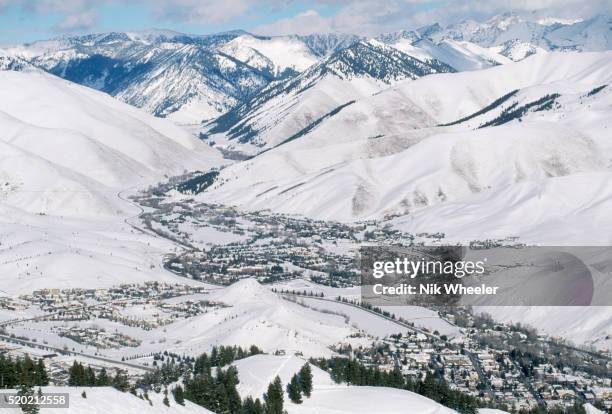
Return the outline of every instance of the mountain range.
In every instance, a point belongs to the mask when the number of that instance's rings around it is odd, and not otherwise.
[[[7,51],[68,80],[106,92],[130,104],[140,107],[157,116],[169,117],[182,123],[197,123],[215,118],[231,109],[248,102],[262,90],[281,80],[293,77],[315,64],[357,43],[372,40],[356,35],[331,33],[302,36],[260,37],[240,30],[210,35],[190,35],[164,30],[152,30],[143,32],[118,32],[77,36],[69,36],[10,47]],[[435,24],[412,31],[404,31],[380,35],[375,39],[398,50],[389,53],[396,56],[399,51],[426,64],[431,60],[436,60],[458,71],[479,69],[514,60],[520,60],[531,54],[554,50],[591,51],[610,50],[612,19],[603,15],[584,21],[563,21],[556,19],[532,21],[514,14],[504,14],[483,22],[466,21],[445,27]],[[356,66],[368,62],[353,62]]]

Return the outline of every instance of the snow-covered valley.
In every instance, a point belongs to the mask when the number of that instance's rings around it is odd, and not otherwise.
[[[480,244],[606,246],[612,242],[612,58],[609,17],[599,16],[583,20],[536,20],[508,13],[482,22],[468,21],[370,36],[331,33],[261,37],[241,30],[201,36],[162,30],[75,35],[0,48],[0,355],[41,358],[56,387],[44,387],[46,392],[70,392],[70,413],[107,412],[236,412],[220,407],[223,393],[235,387],[242,405],[246,397],[261,398],[279,375],[287,413],[472,413],[491,414],[521,409],[586,406],[587,412],[598,413],[591,404],[609,401],[612,307],[505,307],[375,306],[360,302],[360,247],[376,245]],[[125,369],[135,396],[106,387],[66,387],[75,360],[101,371]],[[213,395],[189,390],[186,404],[162,402],[164,390],[196,387],[203,353],[212,355],[240,346],[240,353],[213,367],[207,381],[227,381]],[[297,404],[285,388],[309,359],[314,373],[314,394]],[[606,285],[610,262],[596,257],[597,287]],[[437,377],[438,396],[424,386],[429,375]],[[222,376],[229,365],[235,366],[238,383]],[[335,369],[345,361],[357,364],[340,376]],[[399,375],[402,381],[383,380],[386,375]],[[350,376],[358,371],[368,373],[358,380]]]

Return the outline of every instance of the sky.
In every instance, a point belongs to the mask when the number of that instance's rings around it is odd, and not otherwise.
[[[56,37],[63,35],[117,31],[135,31],[156,28],[194,34],[205,34],[237,29],[242,29],[261,35],[304,34],[316,32],[338,32],[371,35],[404,29],[412,29],[437,22],[447,24],[466,19],[482,20],[501,13],[510,12],[545,17],[574,18],[587,18],[597,14],[612,14],[612,0],[376,0],[130,0],[126,1],[110,0],[0,0],[0,45],[15,44]]]

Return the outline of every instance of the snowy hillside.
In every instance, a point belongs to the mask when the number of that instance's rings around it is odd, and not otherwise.
[[[234,39],[221,47],[220,51],[228,54],[247,64],[265,72],[268,72],[278,76],[287,70],[289,71],[300,72],[317,62],[318,58],[313,53],[305,43],[296,38],[286,37],[279,37],[263,38],[245,34]]]
[[[352,104],[356,100],[376,93],[393,83],[406,79],[415,79],[434,73],[452,71],[452,69],[436,60],[423,62],[382,43],[373,40],[367,42],[363,41],[333,54],[322,62],[313,66],[298,76],[279,83],[273,83],[250,100],[210,123],[205,130],[205,138],[228,152],[236,152],[251,155],[294,140],[307,133],[325,119],[333,116]]]
[[[564,338],[575,344],[581,345],[592,346],[598,349],[612,349],[612,331],[610,325],[612,318],[612,307],[602,306],[592,307],[515,307],[494,306],[490,307],[477,307],[477,311],[488,313],[496,320],[504,322],[521,323],[536,327],[546,334]]]
[[[389,414],[412,412],[426,414],[450,414],[456,412],[427,398],[409,391],[383,387],[351,386],[334,383],[326,372],[312,365],[313,377],[313,389],[311,398],[304,398],[303,404],[294,404],[285,395],[285,408],[289,414],[298,413],[338,414],[345,413],[371,413],[375,412]],[[255,398],[259,398],[278,374],[283,384],[287,384],[293,375],[297,373],[306,361],[301,358],[290,356],[283,357],[267,355],[257,355],[233,363],[238,369],[239,379],[238,390],[243,398],[249,395]]]
[[[511,198],[521,202],[515,209],[528,208],[528,189],[549,188],[552,194],[567,185],[581,189],[580,180],[599,177],[603,183],[608,173],[610,153],[605,131],[610,125],[610,89],[600,87],[611,82],[612,56],[609,52],[579,55],[561,54],[534,55],[523,61],[476,72],[434,75],[412,82],[403,82],[376,95],[359,100],[324,120],[298,138],[248,161],[227,168],[202,199],[226,202],[250,208],[270,208],[278,211],[345,220],[411,213],[397,223],[409,231],[441,231],[472,236],[510,231],[501,221],[505,221],[521,235],[543,223],[543,218],[532,214],[522,229],[503,212]],[[605,207],[598,202],[600,195],[580,192],[563,204],[555,197],[556,212],[548,211],[548,220],[578,210],[585,212],[583,203],[593,202],[602,215]],[[469,214],[455,215],[459,208],[481,209],[491,221],[474,228]],[[518,93],[489,108],[493,103],[517,89]],[[465,118],[469,119],[447,127],[437,126]],[[544,207],[545,198],[532,201]],[[474,231],[467,234],[461,232],[469,227]]]
[[[124,200],[126,189],[155,182],[165,175],[182,173],[186,169],[210,168],[223,162],[217,153],[183,130],[163,119],[159,119],[104,94],[66,81],[36,69],[22,71],[0,71],[0,87],[3,92],[0,102],[0,149],[3,155],[0,161],[0,219],[2,230],[2,247],[0,251],[0,274],[4,276],[2,290],[11,294],[24,293],[43,287],[110,286],[126,281],[169,280],[173,277],[160,268],[160,256],[170,248],[167,241],[136,232],[124,220],[139,213],[139,209]]]
[[[4,148],[3,153],[13,155],[2,159],[3,199],[15,206],[23,208],[32,213],[45,213],[114,214],[117,209],[106,198],[116,199],[115,194],[106,194],[116,187],[121,189],[164,174],[177,174],[184,170],[219,164],[220,160],[216,152],[172,124],[155,118],[106,95],[39,71],[0,71],[0,87],[4,93],[0,103],[0,121],[3,132],[0,143]]]
[[[424,61],[435,59],[448,65],[457,71],[476,70],[483,69],[501,64],[509,63],[508,58],[502,54],[494,52],[488,49],[469,42],[447,39],[443,40],[437,44],[426,38],[420,38],[416,40],[401,38],[388,44],[411,56]]]
[[[301,352],[306,356],[331,356],[329,346],[346,340],[355,330],[347,325],[342,316],[321,313],[285,300],[273,293],[253,279],[244,279],[227,288],[211,293],[209,298],[230,306],[185,321],[178,322],[172,326],[172,336],[180,339],[180,343],[172,348],[177,352],[195,355],[214,345],[240,345],[244,347],[256,344],[266,352],[273,352],[281,349],[289,353]],[[156,338],[155,333],[150,339]]]

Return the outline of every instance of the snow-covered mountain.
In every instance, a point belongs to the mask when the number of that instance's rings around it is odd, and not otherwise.
[[[444,28],[438,24],[429,25],[413,31],[403,31],[381,35],[378,39],[416,57],[434,57],[460,71],[481,69],[495,65],[521,60],[533,54],[549,51],[599,51],[610,50],[612,37],[611,33],[612,21],[610,17],[600,15],[584,21],[580,20],[572,21],[554,18],[533,20],[511,13],[496,16],[484,22],[466,21],[450,25]]]
[[[210,35],[189,35],[166,30],[152,30],[141,32],[120,32],[64,37],[17,46],[8,49],[10,53],[64,78],[108,93],[157,116],[168,117],[182,123],[197,123],[210,120],[248,102],[261,91],[281,80],[294,77],[343,49],[352,48],[356,54],[355,44],[372,43],[371,39],[349,34],[315,34],[304,36],[258,36],[242,31],[233,31]],[[481,69],[523,59],[531,54],[554,50],[594,51],[609,50],[611,46],[611,18],[601,15],[585,21],[571,21],[556,19],[530,19],[514,14],[504,14],[483,22],[467,21],[445,27],[434,24],[412,31],[403,31],[377,36],[377,40],[433,66],[446,65],[457,71]]]
[[[24,58],[58,76],[111,94],[130,104],[140,107],[157,116],[168,116],[172,114],[179,121],[199,121],[222,113],[267,83],[273,76],[214,49],[217,45],[238,37],[239,33],[230,33],[213,36],[189,37],[164,32],[156,34],[146,33],[113,33],[63,38],[55,41],[36,42],[10,49],[11,53]]]
[[[335,51],[351,42],[352,37],[337,35],[299,37],[295,36],[260,37],[241,31],[235,31],[205,36],[189,35],[163,30],[140,32],[118,32],[60,38],[53,40],[35,42],[7,49],[12,54],[27,60],[63,78],[109,93],[128,103],[144,109],[157,116],[168,117],[180,122],[195,123],[215,117],[247,99],[274,79],[286,77],[305,69],[327,54]]]
[[[612,26],[612,18],[604,15],[598,15],[586,20],[567,21],[558,19],[530,19],[514,13],[508,13],[496,16],[484,22],[479,22],[468,20],[443,28],[439,25],[420,30],[427,37],[436,42],[446,39],[451,39],[475,43],[485,47],[498,46],[510,41],[517,41],[541,47],[548,50],[596,51],[609,50],[611,45],[612,37],[610,30]]]
[[[402,38],[389,44],[395,48],[418,59],[425,61],[429,61],[435,59],[448,65],[457,71],[477,70],[511,62],[507,56],[480,46],[476,44],[465,41],[461,41],[450,39],[445,39],[438,43],[435,43],[429,39],[425,38],[418,39],[414,41],[404,38]]]
[[[221,165],[223,161],[218,153],[190,134],[166,120],[157,118],[100,92],[72,83],[28,65],[15,70],[0,70],[0,131],[0,227],[2,231],[2,247],[0,251],[0,273],[3,278],[2,290],[8,293],[25,293],[41,287],[92,286],[110,286],[126,281],[167,280],[172,277],[160,269],[159,258],[169,247],[167,242],[134,231],[124,220],[139,213],[139,209],[124,200],[120,192],[138,185],[148,185],[168,175],[180,174],[186,169],[208,168]]]
[[[607,193],[597,190],[609,177],[612,154],[605,131],[610,128],[611,94],[612,52],[588,53],[552,53],[532,56],[522,61],[481,71],[433,75],[414,81],[403,81],[375,95],[364,97],[317,123],[293,140],[242,163],[226,168],[202,198],[256,209],[267,208],[288,213],[298,213],[320,218],[348,220],[410,214],[398,220],[397,225],[408,231],[440,231],[474,237],[538,234],[542,238],[565,240],[561,234],[568,231],[567,226],[553,228],[555,220],[562,220],[569,214],[576,220],[594,223],[601,229],[594,234],[609,240],[604,228]],[[526,210],[547,211],[546,215],[527,214]],[[568,195],[562,202],[555,195],[560,192]],[[584,181],[600,184],[585,187]],[[506,208],[513,203],[512,215]],[[470,208],[480,214],[467,214]],[[473,225],[478,215],[479,226]]]
[[[224,304],[228,306],[217,311],[203,314],[196,317],[178,322],[172,326],[172,337],[180,338],[180,342],[172,347],[176,352],[195,355],[215,345],[240,345],[246,348],[256,342],[265,352],[271,353],[281,349],[290,354],[300,352],[307,356],[330,356],[333,352],[328,348],[334,344],[347,340],[356,330],[348,325],[342,316],[321,313],[281,298],[253,279],[244,279],[226,288],[210,293],[210,299]],[[161,333],[152,331],[149,340],[153,341]]]
[[[392,84],[401,80],[413,80],[433,73],[450,72],[452,68],[434,59],[422,61],[408,55],[394,48],[375,40],[359,42],[348,48],[339,50],[323,61],[311,67],[299,75],[282,82],[273,83],[248,101],[208,124],[202,136],[227,152],[235,152],[252,155],[294,140],[307,133],[325,119],[333,116],[359,99],[376,93]]]

